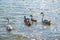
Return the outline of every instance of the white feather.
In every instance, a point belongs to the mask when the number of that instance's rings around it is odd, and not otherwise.
[[[13,29],[11,25],[6,25],[6,30],[12,29],[11,30]]]

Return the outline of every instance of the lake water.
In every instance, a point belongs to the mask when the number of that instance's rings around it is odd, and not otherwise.
[[[0,40],[60,40],[60,0],[0,0]],[[38,20],[36,21],[38,22],[31,25],[33,26],[29,27],[24,24],[24,16],[27,16],[29,19],[31,14],[33,15],[34,19]],[[51,25],[50,26],[46,26],[41,24],[41,19],[42,17],[40,13],[43,12],[44,12],[45,15],[44,18],[45,19],[51,20]],[[11,26],[15,29],[10,32],[7,32],[6,29],[5,25],[6,26],[8,24],[6,18],[8,17],[10,20],[10,25],[13,25]]]

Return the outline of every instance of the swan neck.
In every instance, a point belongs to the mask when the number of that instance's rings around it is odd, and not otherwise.
[[[44,13],[42,16],[42,23],[44,18]]]
[[[42,23],[43,21],[43,16],[42,18]]]
[[[9,23],[9,18],[8,20],[8,25]]]
[[[31,21],[33,18],[33,16],[31,16]]]

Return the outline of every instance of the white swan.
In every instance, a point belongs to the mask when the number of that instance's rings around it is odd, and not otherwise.
[[[13,28],[10,24],[9,26],[9,18],[7,18],[8,22],[8,24],[6,26],[6,30],[10,32],[10,30],[11,32]]]

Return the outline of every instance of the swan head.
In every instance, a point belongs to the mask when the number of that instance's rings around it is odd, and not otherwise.
[[[43,12],[40,13],[43,14]]]
[[[42,16],[44,16],[44,14],[45,13],[41,12]]]
[[[9,20],[9,18],[5,18],[8,20]]]

